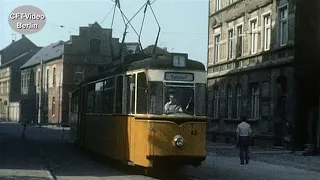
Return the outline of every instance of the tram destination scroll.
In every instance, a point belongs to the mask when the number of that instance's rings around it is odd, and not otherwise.
[[[166,72],[165,75],[165,80],[172,81],[193,81],[194,79],[194,75],[193,73],[189,73],[173,72]]]

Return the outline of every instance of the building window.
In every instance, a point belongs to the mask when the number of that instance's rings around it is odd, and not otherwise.
[[[90,52],[93,54],[100,54],[101,41],[98,39],[91,39],[90,42]]]
[[[52,78],[53,82],[52,85],[53,83],[53,87],[55,87],[56,81],[56,68],[54,66],[53,71],[53,80]]]
[[[270,49],[271,33],[271,18],[270,14],[266,14],[268,15],[263,16],[264,28],[263,43],[264,41],[263,47],[264,45],[264,50],[268,50]]]
[[[258,118],[259,116],[259,88],[257,84],[256,84],[251,87],[251,117],[254,118]]]
[[[74,79],[74,83],[77,84],[78,84],[84,80],[84,69],[82,67],[78,66],[76,68],[75,66]]]
[[[218,117],[219,115],[219,89],[217,88],[215,88],[213,92],[213,99],[214,97],[213,102],[213,115],[214,117]]]
[[[238,57],[242,56],[243,46],[243,27],[244,26],[240,25],[238,26],[237,27],[237,43],[236,56]]]
[[[41,75],[41,71],[38,71],[38,79],[37,86],[40,87]]]
[[[228,59],[232,59],[233,57],[233,51],[234,41],[233,43],[234,39],[234,35],[233,37],[234,33],[234,30],[232,29],[231,28],[228,32]]]
[[[215,36],[214,37],[214,61],[215,63],[219,62],[220,52],[220,34]]]
[[[230,118],[232,117],[232,91],[231,86],[228,86],[227,89],[227,117]]]
[[[7,88],[7,82],[4,82],[3,85],[3,90],[4,94],[7,94],[8,93]]]
[[[251,20],[250,23],[251,35],[250,42],[251,54],[255,54],[257,51],[258,40],[257,23],[257,19],[253,19],[255,20]]]
[[[242,90],[240,85],[237,85],[236,88],[236,114],[238,118],[241,116],[241,109],[242,105],[241,100]]]
[[[30,79],[30,72],[27,73],[26,82],[26,87],[28,88],[30,85],[31,84]]]
[[[221,8],[221,0],[215,0],[215,11],[219,11]]]
[[[55,97],[52,97],[52,116],[55,116],[55,109],[56,111],[55,107],[56,109],[55,104]]]
[[[24,88],[24,74],[22,74],[21,77],[21,87]]]
[[[287,44],[288,36],[288,11],[287,6],[285,6],[279,9],[280,13],[279,12],[280,16],[280,45],[282,46]]]
[[[46,86],[48,90],[49,84],[49,69],[47,69],[46,76]]]

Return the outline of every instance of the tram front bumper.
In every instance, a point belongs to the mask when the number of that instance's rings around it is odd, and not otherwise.
[[[145,157],[147,158],[147,159],[157,163],[169,163],[180,164],[184,164],[189,165],[187,164],[193,165],[197,165],[202,164],[200,163],[206,159],[206,156],[198,156],[180,155],[168,155],[164,156],[154,155],[149,155]]]

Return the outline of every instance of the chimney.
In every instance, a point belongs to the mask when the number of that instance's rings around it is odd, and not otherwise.
[[[163,47],[163,50],[167,51],[167,47]]]
[[[26,35],[22,34],[22,38],[25,38],[25,36]]]
[[[14,41],[16,40],[12,40],[12,43],[16,42]]]

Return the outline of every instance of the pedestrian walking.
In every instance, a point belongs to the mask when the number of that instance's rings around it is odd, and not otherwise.
[[[247,123],[246,117],[243,116],[240,118],[241,122],[242,123],[238,124],[236,132],[237,134],[237,147],[241,148],[240,149],[240,155],[239,153],[240,160],[240,164],[243,165],[245,160],[247,165],[249,162],[249,148],[248,150],[251,140],[251,138],[252,132],[250,124]]]

